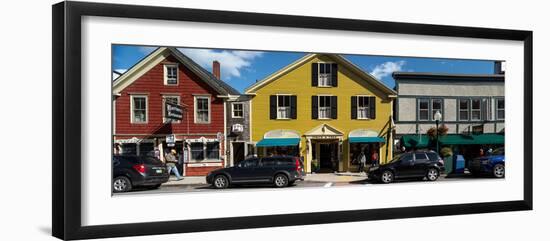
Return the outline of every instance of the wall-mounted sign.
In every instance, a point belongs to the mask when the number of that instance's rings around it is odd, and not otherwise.
[[[165,118],[176,120],[182,120],[183,112],[183,107],[180,105],[168,101],[166,102],[165,103]]]
[[[168,147],[174,147],[175,145],[176,140],[174,139],[176,139],[174,134],[169,134],[171,135],[167,135],[166,138],[166,142]]]

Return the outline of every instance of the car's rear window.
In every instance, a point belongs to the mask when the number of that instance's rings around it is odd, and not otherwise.
[[[434,152],[429,152],[427,153],[426,153],[431,161],[436,161],[440,159],[438,158],[440,158],[438,154]]]

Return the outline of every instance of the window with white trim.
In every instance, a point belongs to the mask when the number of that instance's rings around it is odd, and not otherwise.
[[[437,112],[438,110],[443,117],[443,100],[441,99],[431,99],[431,105],[432,113],[431,117],[435,122],[434,116]]]
[[[243,118],[244,116],[244,110],[243,103],[232,103],[232,118]]]
[[[134,123],[147,123],[147,96],[131,96],[131,122]]]
[[[197,161],[204,160],[204,150],[203,143],[201,142],[194,142],[190,144],[191,155],[191,159]]]
[[[358,96],[357,99],[357,118],[360,119],[368,119],[369,117],[369,111],[370,107],[369,102],[369,97],[367,96]]]
[[[429,113],[429,99],[419,99],[418,102],[418,120],[425,121],[426,121],[430,120]]]
[[[165,85],[177,85],[178,83],[178,65],[176,64],[166,64],[165,66],[164,64],[165,79]]]
[[[209,142],[205,142],[207,143],[199,142],[193,142],[190,144],[191,156],[191,160],[195,161],[212,160],[219,160],[220,156],[220,142],[216,141],[213,141]]]
[[[179,105],[180,103],[180,97],[178,96],[163,96],[163,104],[162,108],[163,122],[166,123],[172,122],[173,123],[179,123],[180,121],[165,117],[166,113],[166,104],[167,102]]]
[[[482,112],[481,109],[481,99],[472,99],[471,102],[471,120],[474,121],[483,119],[481,117]]]
[[[505,119],[505,100],[502,98],[498,98],[500,99],[496,99],[496,116],[497,114],[496,119],[501,120]]]
[[[289,95],[278,95],[277,98],[277,119],[287,119],[291,118],[291,96]]]
[[[318,80],[318,86],[329,87],[333,86],[332,85],[332,81],[331,77],[332,71],[332,64],[330,63],[319,63],[318,66],[319,71]]]
[[[206,96],[196,96],[195,99],[195,123],[210,123],[210,97]]]
[[[331,117],[331,96],[318,96],[319,99],[318,116],[319,119],[330,119]]]
[[[459,116],[458,120],[461,121],[465,121],[469,120],[469,113],[470,109],[469,100],[467,99],[460,99],[459,102]]]

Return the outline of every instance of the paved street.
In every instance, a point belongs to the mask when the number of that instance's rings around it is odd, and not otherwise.
[[[139,188],[127,193],[118,193],[114,195],[156,194],[161,193],[181,193],[206,192],[243,191],[251,191],[265,189],[272,189],[277,190],[271,185],[241,185],[221,190],[213,188],[207,184],[203,177],[184,177],[182,181],[177,181],[172,176],[170,181],[164,184],[158,189],[151,190],[144,188]],[[330,173],[328,174],[309,174],[304,181],[297,181],[294,185],[282,189],[297,188],[334,188],[358,185],[400,185],[413,183],[418,185],[427,184],[431,183],[426,181],[404,180],[399,180],[390,184],[385,184],[373,183],[366,180],[365,174],[360,175],[356,173],[340,173],[336,174]],[[447,182],[466,181],[478,181],[489,180],[492,178],[474,178],[468,175],[459,177],[449,177],[441,176],[435,183]]]

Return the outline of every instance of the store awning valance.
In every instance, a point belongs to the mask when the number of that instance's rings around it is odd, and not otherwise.
[[[428,146],[429,142],[429,137],[425,135],[405,135],[401,137],[401,144],[408,148],[414,147],[415,148],[425,148]]]
[[[469,135],[448,135],[439,137],[439,142],[444,145],[474,145],[479,144],[477,145],[488,144],[504,144],[504,140],[505,136],[500,134],[496,134],[486,133],[487,134]]]
[[[291,146],[298,145],[300,141],[300,138],[264,138],[255,145],[258,147],[264,147],[283,146]]]
[[[381,137],[349,137],[349,142],[352,143],[381,143],[385,142],[385,139]]]

